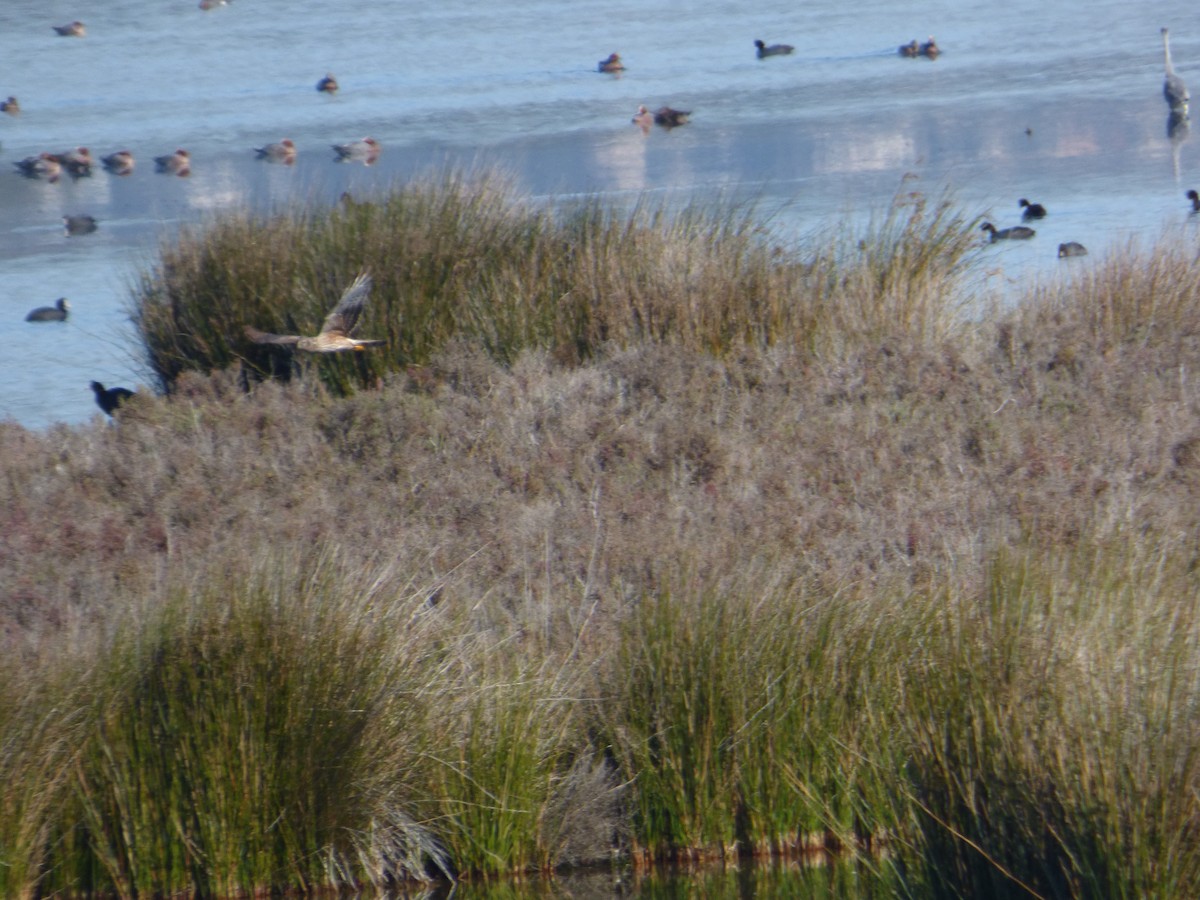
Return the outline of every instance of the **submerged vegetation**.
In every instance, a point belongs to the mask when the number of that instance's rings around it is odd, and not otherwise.
[[[0,894],[206,895],[488,877],[591,863],[838,855],[859,865],[822,882],[831,895],[883,883],[908,896],[1191,897],[1200,889],[1200,631],[1195,602],[1200,544],[1200,268],[1181,242],[1119,253],[1007,310],[984,310],[968,293],[978,229],[950,204],[907,195],[863,231],[787,248],[743,210],[612,208],[595,201],[557,212],[527,207],[494,182],[449,178],[381,198],[266,220],[237,215],[171,243],[135,288],[135,318],[163,398],[139,392],[114,422],[37,433],[0,423]],[[388,347],[339,359],[272,358],[243,340],[242,326],[306,334],[360,270],[376,279],[363,333],[388,337]]]

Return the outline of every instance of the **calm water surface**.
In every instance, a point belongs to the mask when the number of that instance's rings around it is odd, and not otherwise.
[[[1167,138],[1160,26],[1171,26],[1176,68],[1200,92],[1200,12],[1182,0],[983,4],[874,2],[763,3],[611,1],[595,8],[562,0],[417,4],[388,0],[348,7],[322,0],[243,0],[203,13],[194,0],[5,0],[0,5],[0,96],[17,95],[24,111],[0,122],[0,416],[34,428],[99,416],[87,386],[91,379],[134,386],[147,380],[128,321],[129,285],[176,229],[230,208],[278,208],[292,201],[330,201],[346,190],[363,197],[448,165],[501,167],[530,195],[551,200],[596,193],[630,199],[645,195],[751,198],[785,235],[803,237],[883,210],[902,184],[935,193],[948,186],[967,213],[988,213],[1000,227],[1018,223],[1020,196],[1044,202],[1052,211],[1029,244],[982,248],[981,290],[1008,290],[1085,265],[1135,235],[1194,234],[1182,193],[1195,185],[1196,140]],[[99,156],[127,147],[139,160],[134,173],[49,184],[22,178],[10,164],[31,155],[83,145]],[[639,103],[693,109],[691,125],[644,135],[629,122]],[[337,165],[329,146],[368,135],[385,148],[375,166]],[[300,148],[294,167],[256,162],[252,149],[287,136]],[[187,147],[195,163],[187,180],[154,174],[152,157]],[[935,62],[899,59],[896,45],[933,33],[945,54]],[[74,311],[65,324],[27,325],[26,311],[68,296]],[[65,238],[61,215],[90,213],[102,221],[93,235]],[[753,39],[796,44],[794,55],[761,61],[753,53]],[[1066,239],[1085,242],[1093,256],[1059,264],[1054,251]],[[621,78],[596,73],[596,61],[616,50],[629,67]],[[49,26],[83,19],[86,38],[59,38]],[[336,98],[317,94],[314,83],[328,71],[343,85]]]

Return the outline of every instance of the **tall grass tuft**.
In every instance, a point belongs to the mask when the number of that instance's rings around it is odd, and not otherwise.
[[[869,709],[886,695],[881,682],[872,682],[869,640],[835,608],[812,602],[806,591],[795,586],[742,581],[736,586],[645,598],[625,629],[611,676],[607,734],[628,778],[636,779],[635,813],[640,852],[654,859],[694,853],[701,856],[764,855],[860,848],[890,828],[880,791],[898,765],[870,732]],[[861,764],[867,754],[875,766]]]
[[[902,198],[863,236],[846,237],[812,250],[785,250],[760,223],[752,206],[718,204],[678,208],[642,201],[627,210],[597,199],[559,210],[531,206],[494,175],[469,177],[451,173],[404,186],[374,202],[344,201],[332,209],[314,207],[268,218],[244,213],[224,217],[163,247],[159,266],[142,274],[135,290],[133,317],[151,369],[167,392],[184,371],[208,372],[236,364],[253,377],[290,376],[297,366],[311,367],[326,386],[341,394],[431,357],[455,338],[477,343],[505,365],[529,349],[547,350],[568,361],[588,360],[605,348],[664,342],[719,356],[749,347],[842,345],[852,336],[906,335],[920,341],[946,333],[954,319],[953,293],[974,240],[968,223],[944,200],[931,206],[920,194]],[[372,272],[376,284],[360,333],[388,340],[386,349],[342,359],[298,360],[286,351],[250,344],[242,333],[246,325],[277,333],[314,333],[344,286],[362,269]]]
[[[98,662],[92,686],[97,727],[82,748],[72,777],[81,839],[54,872],[64,888],[109,889],[126,896],[188,892],[227,897],[244,890],[355,884],[380,876],[361,862],[379,858],[383,846],[394,868],[385,877],[422,877],[424,864],[438,852],[426,832],[385,806],[398,772],[392,768],[396,734],[382,745],[374,733],[396,684],[388,634],[393,618],[332,584],[330,566],[320,565],[288,576],[278,572],[248,584],[218,578],[194,592],[173,598],[152,621],[119,637]]]
[[[1188,597],[1195,595],[1194,577],[1168,557],[1128,547],[1105,546],[1061,562],[1030,556],[997,559],[979,603],[952,603],[928,644],[934,654],[924,675],[913,680],[903,728],[912,736],[911,809],[916,827],[917,880],[934,896],[1105,897],[1190,896],[1200,884],[1199,813],[1195,800],[1200,783],[1197,719],[1200,696],[1196,616]]]

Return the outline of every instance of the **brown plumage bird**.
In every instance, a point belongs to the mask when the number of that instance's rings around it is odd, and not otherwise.
[[[253,343],[282,346],[292,346],[299,350],[316,353],[333,353],[352,350],[360,351],[368,347],[384,345],[385,341],[357,339],[351,336],[356,326],[372,286],[372,278],[366,273],[359,275],[343,294],[338,303],[325,319],[319,334],[313,337],[289,335],[279,335],[262,332],[249,326],[245,328],[246,337]]]

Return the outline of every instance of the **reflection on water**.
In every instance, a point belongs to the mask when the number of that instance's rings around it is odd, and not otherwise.
[[[896,879],[884,865],[875,871],[861,863],[842,861],[833,864],[827,862],[752,864],[691,870],[661,868],[643,874],[617,868],[564,874],[552,879],[536,878],[517,883],[504,882],[489,884],[462,883],[453,887],[443,886],[392,895],[415,900],[536,900],[570,897],[574,900],[598,900],[619,897],[635,900],[679,900],[696,897],[718,900],[750,900],[754,898],[802,898],[838,900],[863,900],[896,896]]]

